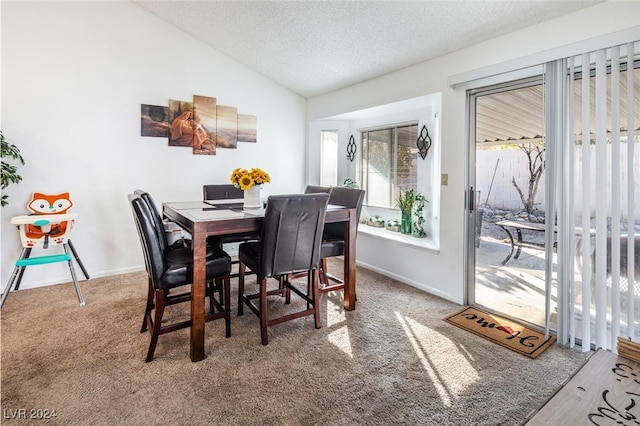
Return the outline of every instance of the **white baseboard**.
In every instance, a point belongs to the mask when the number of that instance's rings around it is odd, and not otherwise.
[[[363,262],[357,261],[358,266],[372,271],[388,277],[421,290],[458,304],[463,304],[463,301],[452,297],[448,294],[444,293],[439,290],[419,282],[412,280],[408,278],[386,270],[377,267]]]
[[[463,300],[458,300],[439,290],[419,282],[415,281],[403,276],[360,261],[356,261],[358,266],[372,271],[388,277],[426,292],[458,304],[463,304]],[[145,269],[144,265],[130,267],[98,272],[90,272],[91,278],[98,278],[115,275],[144,271]],[[26,289],[42,287],[66,283],[70,282],[70,277],[65,277],[54,280],[35,282],[29,282],[27,286],[23,281],[20,289]],[[76,268],[79,281],[85,281],[84,276],[80,270]]]
[[[27,280],[23,280],[20,286],[20,290],[37,288],[67,283],[72,282],[70,275],[56,278],[49,280],[33,281]],[[122,274],[145,271],[144,265],[140,265],[131,267],[99,272],[88,271],[91,278],[98,278]],[[80,282],[87,281],[79,267],[74,264],[77,277]],[[3,292],[7,283],[6,282],[2,287]]]

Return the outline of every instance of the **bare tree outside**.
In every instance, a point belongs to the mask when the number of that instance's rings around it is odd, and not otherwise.
[[[512,178],[512,183],[518,192],[526,213],[531,213],[535,210],[535,205],[534,201],[544,169],[544,154],[545,150],[543,142],[523,144],[518,146],[527,156],[528,162],[529,177],[527,191],[528,191],[526,197],[516,180],[514,175]]]

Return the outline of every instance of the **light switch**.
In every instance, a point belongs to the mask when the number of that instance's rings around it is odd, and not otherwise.
[[[441,176],[441,185],[443,186],[447,186],[448,184],[448,174],[444,173]]]

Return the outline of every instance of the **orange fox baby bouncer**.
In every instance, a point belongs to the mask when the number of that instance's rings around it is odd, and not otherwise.
[[[22,277],[27,266],[39,265],[67,261],[81,307],[85,304],[72,261],[72,255],[80,267],[86,279],[90,279],[89,275],[79,258],[75,249],[69,237],[78,214],[67,212],[74,205],[68,193],[53,195],[34,193],[32,199],[27,207],[34,214],[12,217],[10,223],[18,226],[23,247],[20,257],[15,263],[15,267],[8,283],[4,290],[0,304],[0,310],[13,286],[18,290]],[[30,257],[33,248],[42,249],[49,249],[52,246],[63,246],[64,253]]]

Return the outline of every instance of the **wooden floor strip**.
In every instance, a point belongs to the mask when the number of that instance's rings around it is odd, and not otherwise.
[[[529,426],[544,425],[584,425],[593,424],[597,425],[632,424],[629,419],[640,419],[640,363],[605,350],[599,349],[571,379],[541,408],[532,414],[525,424]]]

